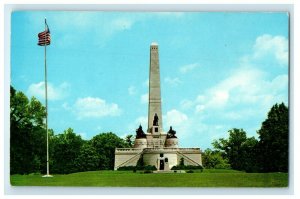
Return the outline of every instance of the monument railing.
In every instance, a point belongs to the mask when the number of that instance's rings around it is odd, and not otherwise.
[[[146,148],[142,149],[138,148],[117,148],[116,147],[115,152],[119,152],[126,153],[126,152],[131,153],[135,153],[143,151],[146,152],[153,151],[151,152],[156,151],[163,151],[161,150],[168,152],[168,151],[170,152],[174,151],[174,152],[178,151],[183,152],[199,152],[200,150],[200,148]]]
[[[116,147],[115,152],[139,152],[143,150],[144,149],[134,148],[117,148]]]

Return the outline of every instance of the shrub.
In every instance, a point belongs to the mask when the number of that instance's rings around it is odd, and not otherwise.
[[[193,170],[189,170],[185,173],[194,173],[194,171]]]
[[[153,171],[158,169],[153,165],[146,165],[148,166],[144,166],[143,169],[146,170],[150,170]]]
[[[120,167],[116,170],[123,171],[128,171],[133,170],[131,171],[136,172],[138,170],[146,170],[153,171],[158,169],[153,165],[148,165],[146,166],[126,166]]]
[[[225,163],[223,164],[217,164],[215,167],[215,169],[231,169],[231,168],[230,164]]]
[[[123,171],[136,170],[136,166],[122,166],[124,167],[120,167],[116,170]]]
[[[176,165],[178,166],[174,166],[170,169],[173,170],[199,170],[203,171],[203,167],[199,165],[200,166],[188,165]]]

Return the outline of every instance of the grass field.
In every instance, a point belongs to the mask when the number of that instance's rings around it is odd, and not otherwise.
[[[67,175],[56,175],[52,178],[42,178],[41,175],[13,175],[10,177],[11,181],[11,185],[16,186],[83,186],[116,187],[288,187],[288,173],[247,173],[231,170],[204,170],[203,172],[187,173],[157,173],[145,174],[141,172],[134,173],[131,171],[95,171],[69,174]]]

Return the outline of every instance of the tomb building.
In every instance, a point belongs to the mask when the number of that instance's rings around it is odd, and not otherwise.
[[[141,125],[136,130],[136,139],[132,148],[115,148],[115,160],[114,169],[116,170],[121,167],[128,166],[136,166],[138,161],[142,158],[143,164],[146,165],[153,165],[160,171],[168,171],[174,166],[179,165],[182,160],[184,165],[202,166],[201,152],[200,148],[180,148],[176,132],[171,126],[167,133],[163,132],[162,112],[160,78],[159,51],[158,43],[153,42],[150,46],[149,94],[148,113],[148,126],[145,133]]]

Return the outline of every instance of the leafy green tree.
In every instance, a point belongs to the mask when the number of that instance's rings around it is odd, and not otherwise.
[[[229,130],[229,138],[227,139],[222,138],[218,141],[216,140],[212,143],[215,149],[219,150],[222,154],[224,158],[228,159],[229,163],[233,169],[242,170],[246,170],[246,169],[250,171],[249,167],[252,168],[256,163],[254,149],[252,151],[252,147],[254,147],[256,141],[254,137],[248,138],[247,139],[246,132],[242,129],[232,128],[234,129]],[[251,153],[248,154],[248,152],[252,152]]]
[[[99,156],[94,147],[89,143],[84,143],[86,144],[83,144],[77,157],[75,160],[75,164],[79,172],[80,171],[90,171],[99,170]]]
[[[210,148],[206,149],[202,155],[203,166],[208,169],[214,168],[219,169],[229,169],[230,167],[230,163],[229,165],[228,160],[223,158],[221,153],[218,151],[211,151],[213,150],[209,149]]]
[[[133,135],[127,135],[125,138],[125,142],[127,143],[129,147],[132,147],[133,145]]]
[[[288,107],[283,103],[279,104],[275,104],[268,113],[268,117],[262,124],[261,128],[258,132],[260,139],[258,145],[258,156],[259,160],[260,170],[264,172],[278,172],[276,171],[286,172],[288,171],[289,139],[289,122]]]
[[[247,172],[257,172],[258,170],[257,154],[257,150],[258,140],[257,140],[253,137],[249,137],[251,138],[247,138],[245,142],[242,143],[241,148],[240,156],[242,161],[241,162],[241,169]]]
[[[45,161],[46,153],[46,133],[43,121],[46,114],[45,109],[42,105],[37,99],[33,97],[29,100],[24,93],[17,91],[11,86],[10,89],[10,170],[11,174],[19,173],[24,174],[36,172],[42,172],[46,166],[46,159]]]
[[[81,147],[84,143],[84,140],[82,140],[80,135],[76,135],[73,131],[74,130],[70,128],[66,130],[65,130],[63,134],[59,134],[53,137],[51,141],[52,147],[52,163],[51,167],[52,169],[52,173],[59,173],[66,174],[76,172],[80,170],[76,167],[75,161],[77,157],[78,157],[80,153]]]
[[[114,168],[114,164],[115,148],[125,148],[129,147],[128,143],[126,143],[124,139],[122,139],[110,131],[109,133],[102,133],[95,136],[90,140],[91,144],[96,150],[99,156],[100,165],[100,169],[112,169]]]

